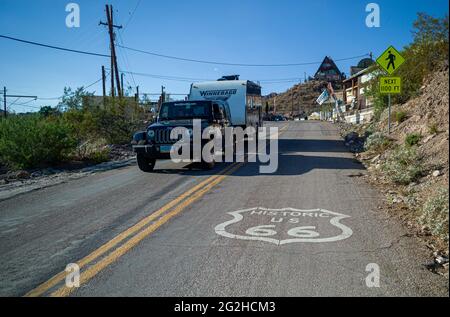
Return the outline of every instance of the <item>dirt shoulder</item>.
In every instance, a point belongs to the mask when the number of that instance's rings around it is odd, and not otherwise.
[[[8,199],[18,195],[45,188],[67,182],[71,180],[78,179],[92,174],[119,168],[130,166],[135,164],[135,155],[132,150],[131,146],[126,146],[115,145],[110,146],[109,157],[109,161],[100,163],[73,161],[61,163],[60,165],[38,169],[13,171],[3,168],[0,174],[0,201]]]

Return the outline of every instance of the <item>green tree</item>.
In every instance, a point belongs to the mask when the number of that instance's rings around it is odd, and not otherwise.
[[[52,115],[56,115],[60,113],[59,112],[57,108],[54,108],[50,106],[44,106],[40,108],[39,113],[40,115],[44,117],[48,117]]]
[[[81,110],[83,106],[83,98],[91,96],[95,96],[93,95],[95,94],[87,92],[83,87],[76,88],[74,92],[70,87],[65,87],[61,102],[59,103],[57,107],[59,111],[77,110]]]
[[[404,65],[396,71],[394,75],[402,78],[402,94],[392,96],[393,103],[402,104],[419,95],[424,80],[430,73],[434,71],[440,66],[442,62],[448,60],[449,56],[449,35],[448,16],[441,18],[436,18],[424,13],[419,13],[417,19],[413,25],[413,42],[409,45],[405,47],[401,53],[405,60]],[[379,77],[386,76],[380,71],[375,71],[375,78],[369,85],[367,93],[373,100],[376,115],[377,119],[387,106],[387,96],[379,93]]]

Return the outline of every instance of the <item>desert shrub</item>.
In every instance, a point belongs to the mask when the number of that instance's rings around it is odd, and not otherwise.
[[[428,129],[430,134],[434,135],[435,134],[439,134],[440,132],[440,131],[437,124],[435,123],[433,123],[429,125]]]
[[[108,161],[109,157],[110,151],[106,144],[106,140],[102,139],[98,139],[96,140],[91,140],[83,142],[78,145],[73,155],[77,160],[87,161],[95,163],[100,163]]]
[[[419,220],[421,224],[428,227],[433,235],[438,236],[447,241],[449,237],[449,188],[441,188],[432,196],[426,201],[422,209],[421,214]]]
[[[368,136],[365,143],[364,147],[366,151],[371,151],[380,152],[386,149],[390,146],[391,142],[385,135],[379,132],[377,132]]]
[[[101,139],[105,139],[107,144],[124,144],[129,143],[134,132],[140,129],[144,128],[143,123],[146,119],[146,115],[143,109],[137,105],[128,103],[125,101],[116,101],[115,103],[109,102],[103,107],[93,106],[83,107],[83,109],[71,109],[64,113],[63,118],[70,126],[74,128],[76,138],[80,144],[88,140]]]
[[[56,108],[48,107],[42,107],[38,114],[24,116],[13,116],[0,122],[0,163],[16,169],[38,167],[58,163],[65,159],[72,158],[96,162],[108,161],[109,151],[105,144],[126,144],[130,142],[135,131],[145,128],[145,122],[150,118],[145,110],[131,98],[115,99],[106,98],[105,103],[98,104],[92,93],[87,92],[81,87],[73,91],[69,88],[65,88],[62,100]]]
[[[421,134],[417,133],[410,133],[412,134],[408,134],[405,139],[405,144],[410,147],[414,146],[418,144],[422,138]]]
[[[406,121],[408,115],[407,114],[405,111],[397,111],[394,116],[397,123],[401,123],[405,121]]]
[[[423,171],[423,167],[419,156],[415,148],[406,146],[401,146],[394,150],[390,156],[385,162],[382,166],[382,170],[387,177],[393,182],[397,184],[406,185],[410,184],[416,180],[422,175]]]
[[[48,119],[38,115],[30,115],[26,116],[12,116],[7,119],[0,120],[0,160],[6,165],[12,168],[17,169],[37,167],[58,162],[67,158],[68,154],[76,147],[76,142],[72,136],[70,127],[64,122],[57,118]]]

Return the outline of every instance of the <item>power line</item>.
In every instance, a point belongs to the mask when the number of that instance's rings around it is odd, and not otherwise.
[[[54,100],[60,100],[65,96],[61,96],[59,97],[38,97],[37,100],[49,101]],[[102,78],[100,78],[100,79],[86,86],[80,86],[83,87],[85,89],[87,89],[93,86],[102,81]],[[110,73],[109,71],[106,75],[106,77],[110,75]],[[72,92],[72,96],[74,93],[75,92]]]
[[[25,106],[28,104],[32,102],[37,101],[33,99],[23,103],[18,104],[14,103],[17,102],[19,98],[17,98],[14,102],[10,103],[7,103],[8,108],[9,107],[12,107],[13,105],[16,106],[22,106],[32,108],[39,108],[41,107],[33,106]],[[0,102],[3,102],[3,98],[2,99],[1,97]]]
[[[121,70],[122,73],[128,74],[132,74],[136,76],[151,77],[149,78],[162,79],[176,81],[186,82],[201,81],[208,81],[213,79],[195,78],[183,77],[173,76],[161,75],[144,73],[127,71],[125,70]]]
[[[218,65],[228,66],[251,67],[280,67],[299,66],[303,66],[321,64],[323,61],[315,62],[292,63],[282,64],[252,64],[234,63],[230,63],[213,61],[199,60],[173,56],[156,53],[133,48],[118,44],[117,46],[128,50],[145,54],[164,58],[190,62]],[[362,54],[364,55],[355,56],[333,60],[336,62],[356,59],[365,57],[370,54]]]
[[[161,75],[138,72],[134,72],[125,70],[119,70],[123,73],[128,74],[132,74],[136,76],[150,77],[151,78],[169,80],[174,81],[185,82],[206,81],[214,81],[214,79],[208,78],[197,78],[185,77],[175,76]],[[264,84],[289,83],[293,83],[293,82],[297,83],[302,80],[298,77],[293,78],[286,78],[270,79],[254,80]]]
[[[35,101],[37,100],[31,100],[20,104],[15,104],[15,106],[19,106],[31,108],[39,109],[42,107],[36,106],[27,105],[30,103]],[[14,104],[10,104],[9,107],[12,107],[13,105]]]
[[[128,58],[127,53],[126,51],[121,49],[120,52],[121,52],[121,56],[123,60],[126,67],[130,69],[131,67],[130,68],[131,63],[130,63]],[[124,44],[124,43],[122,35],[120,29],[118,33],[119,35],[119,39],[122,44],[123,46]],[[134,85],[135,90],[137,86],[137,85],[133,74],[131,73],[132,80]]]
[[[127,21],[124,26],[124,29],[126,29],[129,24],[134,16],[134,15],[138,8],[141,2],[141,0],[138,0],[138,1],[128,20]]]
[[[10,107],[16,104],[17,101],[22,98],[30,98],[34,100],[38,99],[37,98],[37,96],[18,95],[8,95],[7,93],[7,89],[5,86],[3,89],[3,105],[4,117],[7,118],[8,114],[7,109],[8,105],[7,104],[7,98],[16,98],[13,102],[9,104],[9,108]]]
[[[58,50],[87,55],[102,57],[106,57],[110,58],[110,55],[103,54],[90,52],[71,49],[66,48],[62,47],[45,44],[26,40],[16,38],[3,35],[0,35],[0,39],[1,38],[7,39],[23,43],[39,46]]]
[[[313,62],[294,63],[280,64],[254,64],[232,63],[212,61],[201,60],[191,59],[167,55],[136,49],[128,47],[123,45],[117,44],[116,46],[132,51],[154,56],[170,59],[178,60],[182,61],[218,65],[228,66],[251,67],[282,67],[299,66],[303,66],[321,64],[323,61]],[[102,57],[106,57],[110,58],[111,55],[97,53],[78,50],[61,47],[25,40],[3,35],[0,35],[0,38],[2,38],[38,46],[75,53]],[[365,57],[370,55],[368,54],[363,54],[363,55],[348,57],[347,58],[335,59],[336,62],[351,60]]]
[[[9,107],[13,106],[20,98],[21,97],[17,97],[16,100],[9,104]]]
[[[16,101],[11,103],[7,103],[7,107],[9,108],[16,107],[23,107],[35,109],[39,109],[42,107],[36,106],[27,105],[30,103],[35,101],[37,101],[33,99],[33,100],[28,101],[23,103],[18,104],[14,103],[18,101],[16,99]]]
[[[84,90],[85,89],[87,89],[102,81],[102,78],[100,78],[100,79],[87,86],[84,87],[83,85]],[[108,76],[110,75],[110,72],[109,72],[105,75]]]

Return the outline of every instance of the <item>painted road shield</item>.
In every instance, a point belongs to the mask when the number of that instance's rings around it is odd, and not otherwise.
[[[392,46],[390,46],[377,60],[378,65],[390,75],[394,73],[402,64],[404,64],[405,60],[401,54]]]
[[[231,212],[227,213],[234,218],[216,226],[214,231],[219,235],[231,239],[260,241],[278,245],[282,245],[294,243],[328,243],[335,242],[347,239],[351,237],[353,233],[352,229],[340,221],[351,217],[346,215],[322,209],[307,210],[303,210],[291,208],[277,209],[270,209],[259,207]]]

